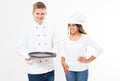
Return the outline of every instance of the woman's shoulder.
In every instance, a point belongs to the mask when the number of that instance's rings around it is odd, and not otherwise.
[[[82,34],[82,37],[89,37],[89,35],[87,34]]]
[[[82,34],[82,39],[87,40],[87,41],[90,40],[91,40],[91,39],[90,35],[86,34]]]

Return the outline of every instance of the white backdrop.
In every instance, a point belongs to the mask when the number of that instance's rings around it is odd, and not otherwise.
[[[1,0],[0,3],[0,81],[27,81],[26,68],[24,59],[20,58],[16,52],[16,43],[17,41],[22,28],[25,23],[31,22],[32,18],[32,6],[34,2],[39,1],[43,1],[47,6],[47,12],[48,12],[46,20],[57,25],[55,28],[57,28],[58,34],[58,36],[61,38],[59,39],[63,38],[66,31],[67,26],[66,25],[66,20],[68,12],[69,11],[73,9],[78,9],[83,12],[86,16],[86,24],[85,29],[88,33],[89,35],[93,37],[93,39],[99,43],[103,49],[103,53],[95,60],[91,63],[89,65],[89,81],[119,81],[120,79],[119,74],[120,76],[120,64],[119,66],[120,58],[119,60],[120,54],[119,56],[120,52],[119,50],[120,46],[120,38],[119,34],[120,34],[119,30],[120,24],[119,25],[120,19],[120,11],[119,0]],[[58,56],[55,60],[55,64],[56,74],[55,81],[65,81],[64,73],[60,64],[60,59]]]

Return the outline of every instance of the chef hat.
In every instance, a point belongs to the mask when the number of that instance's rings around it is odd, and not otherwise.
[[[85,21],[85,17],[82,13],[78,11],[74,11],[69,17],[68,20],[68,24],[79,24],[84,25]]]

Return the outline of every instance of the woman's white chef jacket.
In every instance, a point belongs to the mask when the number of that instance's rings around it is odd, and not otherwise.
[[[86,57],[86,48],[89,46],[93,48],[95,52],[94,53],[93,55],[96,57],[102,52],[102,50],[100,46],[87,35],[83,34],[82,34],[81,38],[79,40],[75,41],[73,41],[68,38],[64,44],[62,54],[63,57],[64,55],[65,59],[65,60],[69,66],[69,70],[74,71],[82,71],[88,69],[88,67],[86,63],[82,63],[77,60],[79,56],[80,57],[81,56]]]
[[[30,28],[24,33],[22,37],[18,43],[17,48],[17,52],[21,55],[26,59],[27,59],[31,56],[28,55],[29,52],[39,51],[43,51],[54,52],[56,53],[58,48],[58,41],[55,37],[54,31],[51,29],[55,27],[54,26],[48,25],[45,24],[47,23],[44,23],[40,25],[36,23],[32,23],[34,24],[30,25]],[[28,60],[27,63],[28,68],[26,69],[28,69],[28,73],[33,74],[40,74],[48,72],[53,70],[54,68],[53,62],[53,58],[39,58],[41,59]]]

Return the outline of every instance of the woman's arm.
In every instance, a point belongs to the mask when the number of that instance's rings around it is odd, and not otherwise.
[[[89,63],[95,59],[96,57],[92,55],[91,57],[87,58],[83,57],[79,57],[78,60],[78,61],[86,63]]]
[[[69,71],[69,67],[67,63],[65,61],[65,57],[61,57],[61,63],[63,67],[65,73],[67,74]]]

